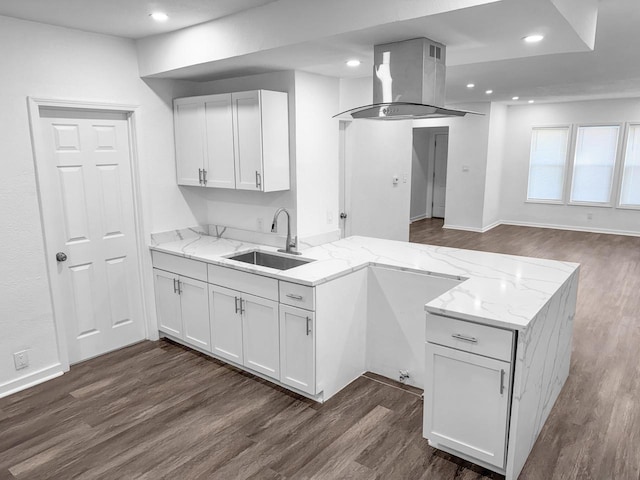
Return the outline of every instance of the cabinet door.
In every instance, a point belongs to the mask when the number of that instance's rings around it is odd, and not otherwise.
[[[280,305],[280,382],[310,394],[316,394],[315,369],[315,316],[313,312],[284,305]]]
[[[177,100],[174,105],[174,118],[177,179],[178,185],[201,185],[199,171],[204,168],[206,155],[204,139],[204,108],[202,100],[189,100]]]
[[[424,436],[433,442],[450,448],[500,468],[504,468],[505,462],[507,424],[510,401],[510,389],[511,367],[509,363],[432,344],[426,343],[426,375],[424,409]]]
[[[180,295],[182,319],[184,330],[184,340],[194,345],[207,351],[211,351],[210,344],[210,335],[208,289],[207,283],[185,277],[180,277]]]
[[[180,298],[176,291],[178,276],[171,273],[156,269],[154,269],[154,281],[156,301],[156,307],[159,330],[178,338],[182,338],[183,332],[180,307]]]
[[[234,145],[235,149],[236,189],[251,190],[262,190],[262,130],[260,110],[260,101],[259,91],[232,93],[234,124]]]
[[[231,94],[221,94],[219,95],[208,96],[204,104],[206,124],[207,161],[206,168],[206,187],[235,188],[235,170],[234,157],[233,124]]]
[[[210,314],[211,338],[211,349],[212,353],[241,365],[243,361],[242,320],[239,311],[239,305],[240,293],[229,289],[209,284]]]
[[[278,302],[246,294],[242,294],[243,340],[244,366],[279,380],[279,353],[279,335]]]

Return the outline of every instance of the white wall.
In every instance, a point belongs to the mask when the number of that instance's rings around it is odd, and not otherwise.
[[[185,84],[158,80],[145,83],[138,76],[135,44],[129,40],[87,33],[4,17],[0,17],[0,57],[2,61],[0,80],[0,100],[3,110],[0,120],[0,140],[4,153],[3,172],[0,178],[0,213],[4,232],[0,237],[0,262],[2,269],[0,300],[0,394],[24,383],[35,371],[57,364],[58,358],[39,210],[27,111],[27,96],[140,105],[137,138],[144,199],[144,217],[146,232],[170,226],[174,228],[198,223],[205,213],[188,193],[181,192],[175,185],[171,104],[171,97],[180,95]],[[16,373],[13,363],[13,351],[29,349],[30,367]]]
[[[504,166],[505,131],[507,126],[507,106],[502,104],[492,103],[491,106],[489,122],[488,143],[486,175],[483,220],[483,230],[496,225],[500,220],[501,210],[501,189],[502,173]]]
[[[207,210],[207,219],[205,223],[216,224],[257,231],[257,221],[262,218],[263,230],[269,233],[273,216],[278,207],[285,207],[290,211],[292,220],[292,230],[296,232],[296,120],[295,76],[293,71],[285,71],[194,84],[188,95],[198,95],[236,92],[260,89],[288,92],[289,123],[290,129],[289,144],[291,170],[290,174],[291,186],[289,191],[267,193],[213,188],[183,187],[184,190],[190,190],[200,197]],[[279,222],[280,230],[286,229],[286,222]]]
[[[338,190],[339,180],[339,121],[331,117],[339,112],[339,83],[338,79],[296,71],[295,76],[295,113],[297,208],[297,232],[299,236],[309,236],[338,230],[339,194]]]
[[[332,118],[339,108],[339,84],[337,79],[302,72],[284,71],[193,84],[189,95],[198,95],[263,89],[287,92],[289,101],[290,151],[290,181],[291,187],[289,191],[267,193],[224,189],[203,189],[199,187],[182,187],[199,197],[207,209],[207,223],[216,224],[257,231],[258,219],[262,220],[262,231],[269,232],[273,215],[278,207],[286,207],[291,213],[293,233],[300,236],[310,236],[338,230],[338,120]],[[286,231],[286,222],[282,221],[278,224],[281,232]]]
[[[640,99],[627,99],[605,100],[518,106],[512,106],[508,108],[505,136],[505,161],[503,166],[501,204],[501,220],[511,223],[520,223],[534,225],[562,227],[599,231],[640,233],[640,211],[614,208],[526,203],[531,132],[532,126],[585,123],[602,123],[636,122],[640,121]],[[594,216],[590,221],[586,216],[589,212]]]
[[[347,184],[349,192],[348,218],[350,234],[409,241],[409,218],[411,185],[410,180],[412,156],[412,121],[395,121],[391,122],[364,120],[350,122],[345,132]],[[340,80],[340,111],[370,103],[372,98],[372,83],[370,78]],[[394,176],[399,176],[399,183],[394,185],[392,181]]]
[[[449,126],[449,137],[447,166],[446,209],[445,227],[458,228],[473,230],[481,230],[483,226],[485,178],[487,163],[488,140],[491,111],[491,105],[487,103],[456,105],[456,108],[478,112],[485,115],[474,115],[468,114],[462,117],[422,120],[414,120],[413,128]],[[468,171],[463,171],[463,167],[468,167]]]

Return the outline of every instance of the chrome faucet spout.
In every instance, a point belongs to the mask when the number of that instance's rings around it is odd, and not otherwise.
[[[295,238],[292,243],[291,232],[291,222],[290,215],[287,209],[282,207],[277,209],[275,213],[273,218],[271,232],[276,234],[277,230],[277,220],[279,215],[283,212],[286,214],[287,220],[287,231],[286,244],[285,249],[279,249],[278,251],[280,252],[298,255],[301,254],[295,250],[296,244],[297,242]]]

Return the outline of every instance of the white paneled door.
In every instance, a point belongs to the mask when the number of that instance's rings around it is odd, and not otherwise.
[[[39,126],[34,137],[42,212],[56,320],[62,322],[69,363],[75,363],[142,340],[145,335],[134,213],[134,202],[131,169],[131,153],[128,124],[124,113],[77,110],[52,110],[40,108]]]

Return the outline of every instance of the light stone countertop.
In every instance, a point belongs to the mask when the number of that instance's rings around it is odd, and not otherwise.
[[[244,263],[224,258],[234,254],[256,249],[274,253],[278,248],[207,235],[198,235],[191,238],[157,244],[149,247],[154,250],[283,280],[311,286],[315,286],[371,265],[460,279],[461,283],[424,306],[427,311],[510,329],[524,330],[550,299],[580,266],[574,263],[508,255],[356,236],[302,250],[302,257],[316,261],[284,271]]]

